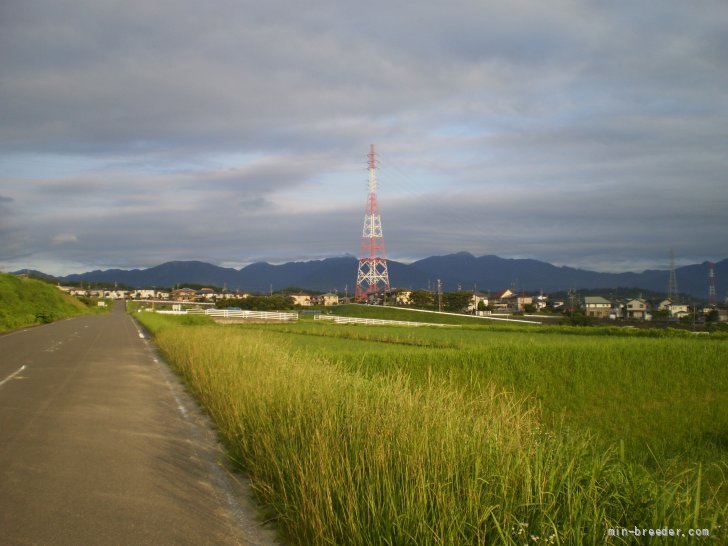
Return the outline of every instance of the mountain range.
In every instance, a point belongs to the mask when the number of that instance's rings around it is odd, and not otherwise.
[[[435,289],[438,278],[443,282],[443,291],[467,290],[494,291],[515,287],[518,291],[535,292],[542,290],[546,293],[571,289],[598,289],[635,288],[664,293],[668,290],[669,270],[647,270],[640,273],[603,273],[563,266],[558,266],[532,259],[511,259],[488,255],[477,257],[464,251],[454,254],[430,257],[408,264],[388,260],[389,281],[393,287],[419,289]],[[354,293],[358,259],[349,256],[310,261],[285,263],[280,265],[258,262],[240,269],[226,268],[199,261],[173,261],[146,269],[123,270],[119,269],[99,270],[62,277],[59,281],[98,283],[116,283],[136,288],[149,287],[170,287],[187,284],[210,285],[236,290],[261,293],[293,286],[311,290]],[[701,299],[707,299],[709,262],[676,268],[676,274],[679,292]],[[728,281],[728,258],[715,264],[716,283],[719,301],[724,300]]]

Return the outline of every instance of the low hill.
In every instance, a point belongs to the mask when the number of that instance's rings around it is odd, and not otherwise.
[[[0,332],[43,322],[47,322],[81,314],[87,312],[88,308],[78,300],[63,293],[52,285],[35,279],[19,277],[12,275],[0,273]]]
[[[482,291],[509,288],[515,285],[517,290],[536,293],[540,290],[551,293],[574,288],[578,290],[593,289],[603,290],[624,287],[642,289],[664,294],[668,290],[669,270],[646,270],[640,273],[629,272],[619,273],[603,273],[565,266],[558,266],[532,259],[511,259],[490,255],[477,257],[465,252],[427,258],[411,263],[410,267],[425,272],[433,279],[442,278],[445,291],[456,290],[459,285],[464,289],[471,289],[475,286]],[[676,268],[676,274],[680,291],[698,298],[706,298],[708,286],[708,262]],[[720,291],[725,292],[720,281],[728,275],[728,259],[716,263],[716,274]]]
[[[465,252],[441,256],[434,256],[406,264],[388,260],[389,277],[393,288],[434,289],[439,278],[445,291],[467,290],[494,291],[515,287],[519,291],[536,293],[542,290],[547,293],[575,289],[579,290],[598,289],[602,291],[624,287],[646,290],[664,294],[668,288],[669,270],[647,270],[642,272],[606,273],[556,265],[531,259],[511,259],[488,255],[478,257]],[[293,262],[277,265],[259,262],[238,270],[196,261],[183,261],[169,262],[148,269],[95,271],[64,277],[61,282],[116,283],[136,288],[167,287],[189,283],[253,292],[266,292],[293,285],[324,292],[336,290],[341,294],[354,292],[358,260],[349,256],[309,261]],[[693,297],[706,299],[708,289],[708,262],[677,268],[676,273],[680,291]],[[725,279],[728,274],[728,258],[715,264],[719,300],[725,297]]]

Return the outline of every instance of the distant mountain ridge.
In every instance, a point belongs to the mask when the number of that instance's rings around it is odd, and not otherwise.
[[[511,259],[488,255],[478,257],[466,252],[440,256],[433,256],[408,264],[388,260],[390,281],[393,287],[418,289],[435,288],[437,279],[442,279],[444,291],[464,290],[495,291],[515,286],[518,291],[536,292],[542,289],[545,293],[571,289],[605,289],[622,287],[639,288],[663,293],[667,291],[669,270],[647,270],[640,273],[603,273],[569,267],[561,267],[533,259]],[[186,284],[206,284],[250,292],[266,292],[292,286],[323,291],[354,292],[358,260],[352,256],[300,262],[292,262],[276,265],[263,262],[254,263],[239,270],[222,267],[199,261],[172,261],[146,269],[123,270],[119,269],[100,270],[63,277],[59,281],[92,282],[114,282],[136,288],[149,287],[169,287]],[[679,291],[703,299],[707,299],[708,283],[708,262],[676,268]],[[719,301],[725,298],[728,280],[728,258],[716,263],[716,279]]]

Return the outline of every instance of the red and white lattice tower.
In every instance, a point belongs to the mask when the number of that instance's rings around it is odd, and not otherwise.
[[[708,302],[710,306],[715,306],[717,302],[715,280],[715,265],[713,262],[709,262],[709,266],[708,283],[709,287],[708,294]]]
[[[355,300],[360,301],[365,300],[371,295],[382,291],[386,291],[390,288],[381,219],[381,215],[377,200],[376,159],[373,143],[368,156],[369,171],[368,186],[368,194],[360,250],[360,255],[356,285]]]

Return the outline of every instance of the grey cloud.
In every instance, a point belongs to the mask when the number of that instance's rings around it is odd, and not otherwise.
[[[479,195],[460,194],[432,196],[430,200],[389,204],[383,222],[389,250],[397,255],[420,256],[432,253],[432,241],[437,241],[449,248],[467,250],[477,254],[496,254],[508,256],[525,256],[585,266],[596,263],[602,269],[616,270],[629,260],[634,264],[661,263],[671,247],[683,255],[720,257],[728,254],[728,242],[721,234],[727,227],[725,218],[726,200],[712,202],[712,195],[695,195],[688,186],[668,201],[659,200],[648,192],[633,191],[631,195],[620,188],[608,188],[600,192],[558,193]]]
[[[178,15],[189,10],[161,3],[138,9],[122,5],[75,2],[62,11],[50,6],[22,17],[20,4],[8,10],[5,64],[16,72],[4,85],[6,127],[3,142],[16,149],[59,146],[93,152],[108,148],[133,150],[158,149],[173,141],[179,146],[203,147],[207,144],[275,147],[289,127],[303,126],[297,135],[300,140],[306,127],[320,119],[335,116],[390,116],[395,112],[428,105],[453,93],[459,87],[474,92],[490,70],[457,51],[445,59],[430,58],[428,47],[433,41],[449,45],[465,36],[489,36],[508,12],[492,13],[469,1],[445,10],[423,8],[415,18],[405,6],[387,7],[392,17],[371,19],[367,14],[322,3],[311,13],[333,11],[335,20],[321,33],[314,18],[300,22],[301,10],[277,2],[275,18],[263,10],[227,3],[227,11],[198,10],[191,4],[192,16]],[[512,31],[527,26],[523,19],[511,20]],[[522,43],[517,35],[494,43]],[[407,21],[413,21],[413,32],[407,32]],[[494,48],[484,44],[476,47],[487,51]],[[489,57],[501,58],[496,50]],[[485,76],[474,76],[485,68]],[[296,19],[285,18],[293,11]]]
[[[241,200],[238,204],[242,210],[253,211],[269,209],[273,204],[261,196],[256,196],[243,200]]]
[[[714,241],[721,241],[726,226],[720,210],[705,203],[696,204],[705,222],[696,225],[693,214],[685,215],[679,199],[670,209],[651,207],[648,200],[634,204],[613,195],[614,207],[587,195],[565,200],[554,194],[547,199],[531,199],[516,195],[493,201],[485,196],[464,195],[434,196],[411,203],[384,201],[383,220],[388,253],[391,258],[416,257],[465,249],[479,255],[492,253],[507,256],[524,256],[583,266],[597,264],[604,270],[624,269],[628,265],[661,263],[671,246],[679,255],[714,256],[728,253],[726,245],[716,247]],[[74,246],[64,245],[57,256],[69,261],[129,267],[149,266],[171,259],[202,259],[217,263],[228,262],[245,263],[261,259],[283,261],[296,257],[314,258],[357,253],[362,215],[360,206],[347,206],[340,209],[291,212],[261,219],[254,214],[243,214],[239,203],[228,204],[221,202],[216,206],[200,208],[188,214],[163,209],[155,212],[131,212],[73,219],[64,222],[68,233],[79,234]],[[33,225],[36,238],[51,230],[54,223]]]
[[[13,188],[11,202],[0,197],[0,208],[43,216],[29,226],[4,213],[0,243],[10,256],[24,248],[71,263],[150,265],[166,259],[193,258],[232,262],[357,252],[365,188],[364,155],[370,142],[381,144],[385,235],[391,256],[415,257],[458,250],[528,256],[601,267],[662,261],[665,246],[713,259],[726,255],[725,190],[728,89],[728,7],[716,0],[699,9],[678,0],[640,3],[563,0],[548,4],[535,0],[504,3],[464,0],[412,3],[375,0],[367,5],[315,0],[302,9],[295,1],[251,2],[118,2],[15,0],[0,5],[0,160],[21,162],[27,153],[93,157],[98,166],[59,176],[47,171],[23,180],[0,179],[0,185]],[[389,158],[400,161],[397,171],[414,180],[387,179]],[[74,244],[47,246],[58,233],[78,236]],[[245,159],[218,161],[218,154],[241,154]]]

